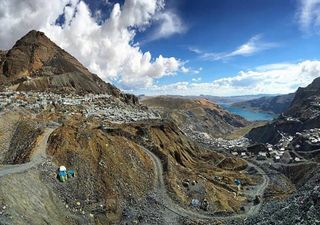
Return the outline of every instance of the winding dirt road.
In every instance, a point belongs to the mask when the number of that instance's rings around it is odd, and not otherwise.
[[[152,160],[155,167],[155,171],[154,171],[156,179],[155,188],[156,188],[156,192],[159,196],[159,200],[156,200],[172,212],[182,217],[191,218],[203,219],[207,220],[214,219],[225,220],[240,219],[244,219],[247,217],[254,215],[258,213],[263,203],[263,199],[261,199],[260,203],[251,207],[248,211],[242,214],[236,214],[223,216],[212,214],[208,214],[196,212],[182,207],[172,200],[169,195],[166,188],[163,176],[163,169],[161,161],[154,153],[144,147],[140,145],[138,146],[143,149],[149,156]],[[248,166],[254,167],[263,178],[263,182],[257,187],[253,194],[263,196],[265,190],[269,183],[269,178],[266,174],[261,168],[254,164],[248,161]]]
[[[6,176],[11,174],[15,174],[24,172],[39,165],[40,164],[45,161],[46,155],[47,143],[48,139],[51,134],[55,129],[53,128],[46,128],[44,132],[39,138],[34,150],[30,162],[25,163],[23,164],[11,165],[7,165],[0,167],[0,177]]]
[[[255,215],[260,209],[262,205],[263,201],[258,204],[253,206],[245,213],[241,214],[237,214],[224,216],[206,213],[201,213],[193,211],[189,209],[185,209],[171,199],[167,191],[163,175],[163,169],[161,160],[152,152],[144,147],[139,145],[149,156],[153,162],[155,167],[154,171],[156,180],[155,184],[155,188],[157,195],[160,199],[154,199],[159,203],[163,205],[166,209],[182,217],[189,218],[193,218],[209,220],[216,219],[224,220],[235,219],[243,219],[249,216]],[[55,129],[53,128],[46,128],[44,132],[40,137],[35,147],[33,156],[31,158],[30,162],[24,164],[14,165],[7,165],[0,168],[0,177],[6,176],[12,174],[21,173],[31,169],[37,166],[45,161],[46,155],[47,143],[48,139],[51,134]],[[255,195],[263,196],[265,190],[269,183],[269,178],[261,168],[254,164],[248,161],[248,166],[254,167],[263,178],[263,182],[255,189]]]

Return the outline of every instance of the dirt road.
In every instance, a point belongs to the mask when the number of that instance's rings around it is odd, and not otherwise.
[[[36,145],[32,156],[30,162],[22,164],[12,165],[7,165],[0,167],[0,177],[6,176],[12,174],[21,173],[33,168],[45,161],[46,156],[47,142],[50,135],[55,129],[51,128],[46,128],[43,134],[40,136]]]
[[[195,218],[199,219],[210,220],[214,219],[219,220],[243,219],[250,216],[254,215],[259,212],[263,202],[262,198],[260,203],[251,207],[248,211],[242,214],[237,214],[225,216],[216,215],[207,213],[201,213],[193,211],[189,209],[185,209],[172,200],[169,195],[166,188],[163,176],[163,169],[161,161],[154,153],[147,149],[142,146],[139,146],[149,155],[153,162],[155,167],[155,174],[156,182],[155,184],[156,192],[159,196],[159,200],[158,198],[157,201],[170,211],[182,217],[190,218],[195,219]],[[262,169],[258,166],[248,161],[248,166],[254,167],[263,178],[263,182],[257,187],[254,194],[257,195],[263,196],[265,190],[269,183],[269,178]]]

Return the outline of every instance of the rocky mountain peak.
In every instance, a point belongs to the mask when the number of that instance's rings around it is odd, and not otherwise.
[[[106,83],[95,74],[92,73],[75,58],[57,45],[46,36],[43,32],[32,30],[16,42],[14,46],[7,52],[0,52],[0,89],[6,88],[11,90],[24,91],[46,91],[62,93],[74,93],[78,94],[95,93],[93,94],[104,93],[109,94],[126,102],[136,104],[139,100],[134,96],[121,93],[121,91],[109,83]]]

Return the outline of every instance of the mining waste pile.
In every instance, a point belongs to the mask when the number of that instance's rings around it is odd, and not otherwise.
[[[319,164],[318,147],[320,142],[318,125],[310,126],[309,119],[316,122],[318,83],[311,85],[314,95],[306,94],[300,89],[287,113],[273,123],[299,117],[299,123],[307,123],[296,133],[288,133],[282,129],[269,135],[281,135],[268,144],[252,132],[268,128],[270,124],[253,129],[246,138],[231,140],[223,137],[253,125],[247,121],[222,109],[216,104],[204,99],[190,101],[173,98],[167,99],[150,99],[141,103],[136,96],[123,93],[112,85],[106,83],[90,72],[77,60],[55,44],[41,32],[32,31],[23,37],[8,51],[0,51],[0,224],[8,225],[36,224],[69,225],[88,224],[96,225],[109,224],[180,225],[212,224],[319,224]],[[307,115],[297,113],[293,109],[299,108],[298,104],[302,104]]]

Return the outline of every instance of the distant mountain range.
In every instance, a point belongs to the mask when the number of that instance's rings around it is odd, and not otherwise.
[[[262,94],[258,94],[256,95],[251,95],[233,96],[218,96],[204,95],[200,95],[200,97],[205,98],[218,104],[232,104],[240,102],[248,101],[261,98],[264,97],[272,97],[277,95]]]
[[[294,93],[290,93],[290,94],[274,96],[266,96],[255,99],[233,103],[232,106],[242,108],[253,111],[258,111],[276,114],[280,114],[286,110],[287,110],[291,103],[295,95]]]

